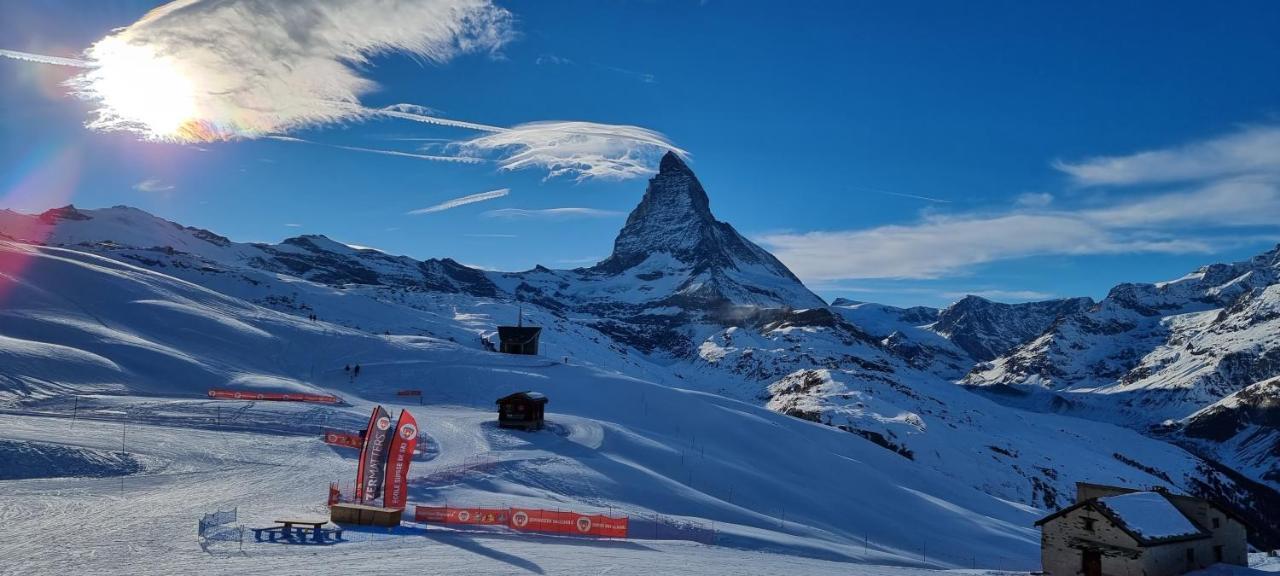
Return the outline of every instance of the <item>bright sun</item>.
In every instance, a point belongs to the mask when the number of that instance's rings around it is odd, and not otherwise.
[[[95,45],[90,53],[98,67],[91,72],[90,90],[100,98],[113,120],[143,131],[151,138],[169,140],[182,139],[183,129],[197,114],[192,82],[178,69],[172,60],[158,54],[151,48],[128,43],[109,36]]]

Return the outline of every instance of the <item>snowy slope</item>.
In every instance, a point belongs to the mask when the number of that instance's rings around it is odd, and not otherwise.
[[[3,243],[5,321],[0,324],[0,349],[27,362],[5,374],[3,402],[10,413],[65,414],[70,394],[80,394],[84,433],[66,434],[59,419],[6,416],[1,427],[6,438],[107,450],[119,437],[98,435],[107,422],[130,418],[129,452],[166,462],[124,489],[132,507],[121,527],[153,540],[177,524],[191,526],[200,511],[235,503],[257,512],[256,523],[322,498],[325,481],[350,476],[355,462],[322,446],[318,440],[252,432],[259,417],[274,425],[293,413],[308,435],[318,422],[356,426],[372,401],[393,402],[395,390],[414,386],[426,390],[423,426],[435,447],[414,470],[411,493],[414,500],[612,508],[638,515],[654,512],[716,522],[724,546],[850,560],[913,564],[924,541],[934,561],[958,566],[974,556],[1034,565],[1036,511],[999,500],[830,427],[819,426],[727,398],[656,385],[609,370],[487,352],[432,338],[376,335],[265,309],[156,272],[73,250]],[[74,481],[23,480],[3,491],[8,525],[60,535],[86,503]],[[354,406],[347,408],[254,407],[229,436],[213,413],[222,404],[199,397],[209,385],[268,386],[338,393]],[[491,399],[519,389],[537,389],[550,395],[553,430],[530,435],[500,432],[492,425]],[[168,544],[132,553],[161,574],[194,550]],[[5,541],[0,557],[38,570],[48,562]],[[494,463],[483,473],[459,476],[447,473],[475,457]],[[87,487],[92,502],[121,510],[108,489]],[[351,384],[339,368],[346,361],[364,365],[361,377]],[[147,509],[176,514],[147,521]],[[79,558],[85,567],[104,558]]]

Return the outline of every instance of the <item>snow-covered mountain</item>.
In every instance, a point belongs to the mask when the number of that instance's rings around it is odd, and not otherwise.
[[[731,225],[716,220],[710,210],[709,197],[692,171],[675,153],[668,152],[661,160],[659,172],[651,179],[643,197],[616,238],[612,255],[593,267],[562,271],[539,268],[525,273],[501,274],[493,280],[520,299],[597,316],[602,320],[595,326],[619,341],[649,353],[658,353],[681,358],[691,356],[708,327],[758,322],[761,317],[796,309],[823,308],[827,305],[777,259],[739,234]]]
[[[1280,375],[1280,251],[1279,247],[1246,261],[1205,266],[1177,280],[1155,284],[1120,284],[1095,306],[1064,318],[1043,334],[1000,357],[977,366],[963,381],[972,386],[1001,390],[1005,401],[1038,409],[1052,409],[1165,433],[1183,426],[1184,436],[1214,441],[1196,443],[1204,452],[1279,489],[1280,477],[1274,456],[1279,450],[1272,421],[1274,379]]]
[[[1243,381],[1266,372],[1264,362],[1246,362],[1244,340],[1265,341],[1274,318],[1274,263],[1241,263],[1160,286],[1119,288],[1099,304],[1083,298],[1010,305],[970,296],[945,309],[901,308],[840,300],[827,306],[776,259],[712,216],[707,194],[685,162],[669,153],[619,235],[612,256],[590,268],[505,273],[476,270],[447,259],[417,260],[339,243],[322,236],[303,236],[272,244],[237,243],[209,231],[188,228],[124,206],[91,211],[68,207],[33,216],[0,211],[0,233],[25,245],[43,244],[98,260],[128,263],[130,276],[144,271],[183,281],[248,307],[305,319],[315,313],[318,325],[370,336],[334,358],[371,358],[379,340],[448,344],[442,353],[483,365],[492,357],[485,345],[497,325],[513,321],[520,308],[529,322],[543,326],[543,356],[659,385],[712,394],[824,425],[847,442],[874,447],[907,467],[1007,502],[1043,510],[1065,504],[1075,481],[1159,485],[1229,501],[1259,522],[1263,540],[1280,535],[1280,526],[1264,512],[1280,503],[1273,488],[1254,483],[1268,472],[1254,438],[1268,438],[1266,391],[1222,399],[1248,386],[1220,385],[1169,411],[1181,420],[1204,408],[1201,424],[1232,417],[1247,423],[1227,438],[1201,432],[1221,425],[1202,424],[1151,436],[1122,410],[1073,401],[1093,388],[1056,385],[1103,363],[1071,357],[1091,350],[1117,364],[1138,346],[1165,347],[1175,327],[1198,343],[1220,333],[1227,373],[1244,369]],[[9,383],[13,391],[63,393],[80,385],[33,363],[28,375]],[[235,371],[284,378],[301,386],[314,386],[314,362],[293,361],[281,375],[260,366]],[[100,349],[56,330],[48,345],[73,347],[115,363],[115,348]],[[1152,384],[1122,397],[1140,407],[1164,398]],[[236,366],[235,355],[262,348],[251,346],[213,353],[219,366]],[[12,338],[36,342],[47,327],[26,321],[29,328]],[[381,387],[351,389],[362,398],[387,394],[394,378]],[[1024,409],[1077,406],[1066,415],[1027,414]],[[228,372],[214,371],[189,382],[236,381]],[[1007,395],[1042,381],[1052,388],[1037,395]],[[108,298],[85,306],[88,314],[113,305]],[[979,394],[954,383],[960,381],[1002,394]],[[1041,347],[1061,355],[1035,360]],[[1241,475],[1205,458],[1217,458],[1240,470]],[[1065,338],[1086,333],[1079,346]],[[669,424],[687,430],[691,424],[675,420]],[[1112,382],[1095,374],[1092,384]],[[1236,409],[1257,404],[1264,411]]]
[[[978,361],[992,360],[1024,342],[1041,334],[1060,318],[1083,311],[1095,303],[1089,298],[1075,298],[1011,304],[993,302],[984,298],[970,295],[963,298],[940,312],[932,329],[946,337]]]

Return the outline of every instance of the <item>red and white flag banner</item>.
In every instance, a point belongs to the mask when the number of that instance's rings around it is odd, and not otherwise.
[[[407,493],[407,476],[419,435],[419,430],[417,422],[413,415],[406,410],[402,410],[392,437],[388,457],[386,474],[387,478],[383,503],[384,507],[402,509],[406,507]]]

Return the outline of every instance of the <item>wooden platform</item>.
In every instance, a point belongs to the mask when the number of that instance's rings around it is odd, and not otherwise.
[[[336,524],[348,524],[392,527],[399,526],[403,513],[403,509],[393,508],[384,508],[351,503],[338,503],[330,506],[330,517],[332,522]]]

